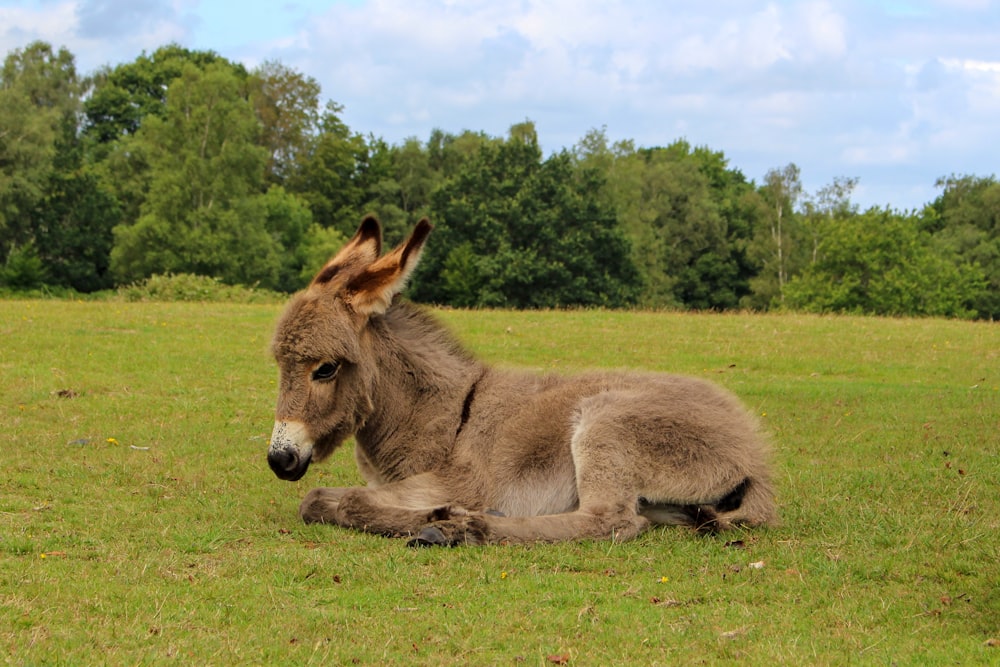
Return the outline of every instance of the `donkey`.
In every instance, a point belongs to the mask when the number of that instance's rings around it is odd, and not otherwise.
[[[380,224],[367,216],[352,239],[321,269],[307,288],[292,298],[277,325],[271,348],[281,374],[276,419],[268,452],[269,466],[280,479],[295,481],[353,435],[357,465],[366,487],[315,488],[301,501],[300,518],[409,540],[410,546],[540,542],[585,539],[627,540],[656,524],[685,525],[705,532],[773,523],[776,519],[767,448],[755,422],[735,397],[707,381],[674,375],[627,372],[592,372],[574,376],[539,375],[492,368],[470,356],[430,315],[396,298],[413,272],[432,227],[424,218],[403,244],[382,256]]]

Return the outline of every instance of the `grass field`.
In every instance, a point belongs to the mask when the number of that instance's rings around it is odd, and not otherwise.
[[[655,529],[634,542],[411,550],[400,542],[297,521],[298,500],[311,486],[359,483],[347,448],[294,485],[274,478],[265,461],[277,376],[266,349],[277,306],[0,300],[0,418],[3,438],[0,483],[0,654],[8,664],[258,664],[691,665],[1000,664],[1000,378],[1000,324],[782,315],[706,315],[599,312],[438,312],[468,347],[493,362],[562,373],[593,366],[672,371],[711,378],[740,395],[773,436],[782,527],[714,537],[696,536],[683,529]]]

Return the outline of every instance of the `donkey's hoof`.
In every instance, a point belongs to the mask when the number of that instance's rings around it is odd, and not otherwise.
[[[453,546],[451,542],[438,527],[431,525],[421,529],[417,536],[411,539],[407,543],[407,547],[449,546]]]

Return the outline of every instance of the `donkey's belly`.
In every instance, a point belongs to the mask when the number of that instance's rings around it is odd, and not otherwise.
[[[564,513],[575,510],[578,505],[577,489],[572,471],[568,474],[564,471],[551,471],[548,475],[538,474],[512,481],[506,488],[501,490],[494,508],[508,516],[533,516]]]

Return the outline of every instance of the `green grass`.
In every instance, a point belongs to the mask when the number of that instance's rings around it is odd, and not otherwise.
[[[549,656],[568,656],[570,665],[997,664],[1000,650],[986,642],[1000,636],[1000,334],[996,323],[796,316],[656,314],[589,311],[554,313],[440,311],[439,315],[476,353],[498,364],[567,372],[592,366],[667,370],[711,378],[739,394],[773,434],[782,527],[717,537],[698,537],[682,529],[657,529],[628,544],[592,543],[413,551],[400,542],[297,521],[298,500],[311,486],[359,483],[347,448],[295,485],[275,479],[265,462],[277,377],[266,347],[279,306],[0,300],[0,418],[3,440],[0,485],[0,654],[11,664],[553,664]]]

